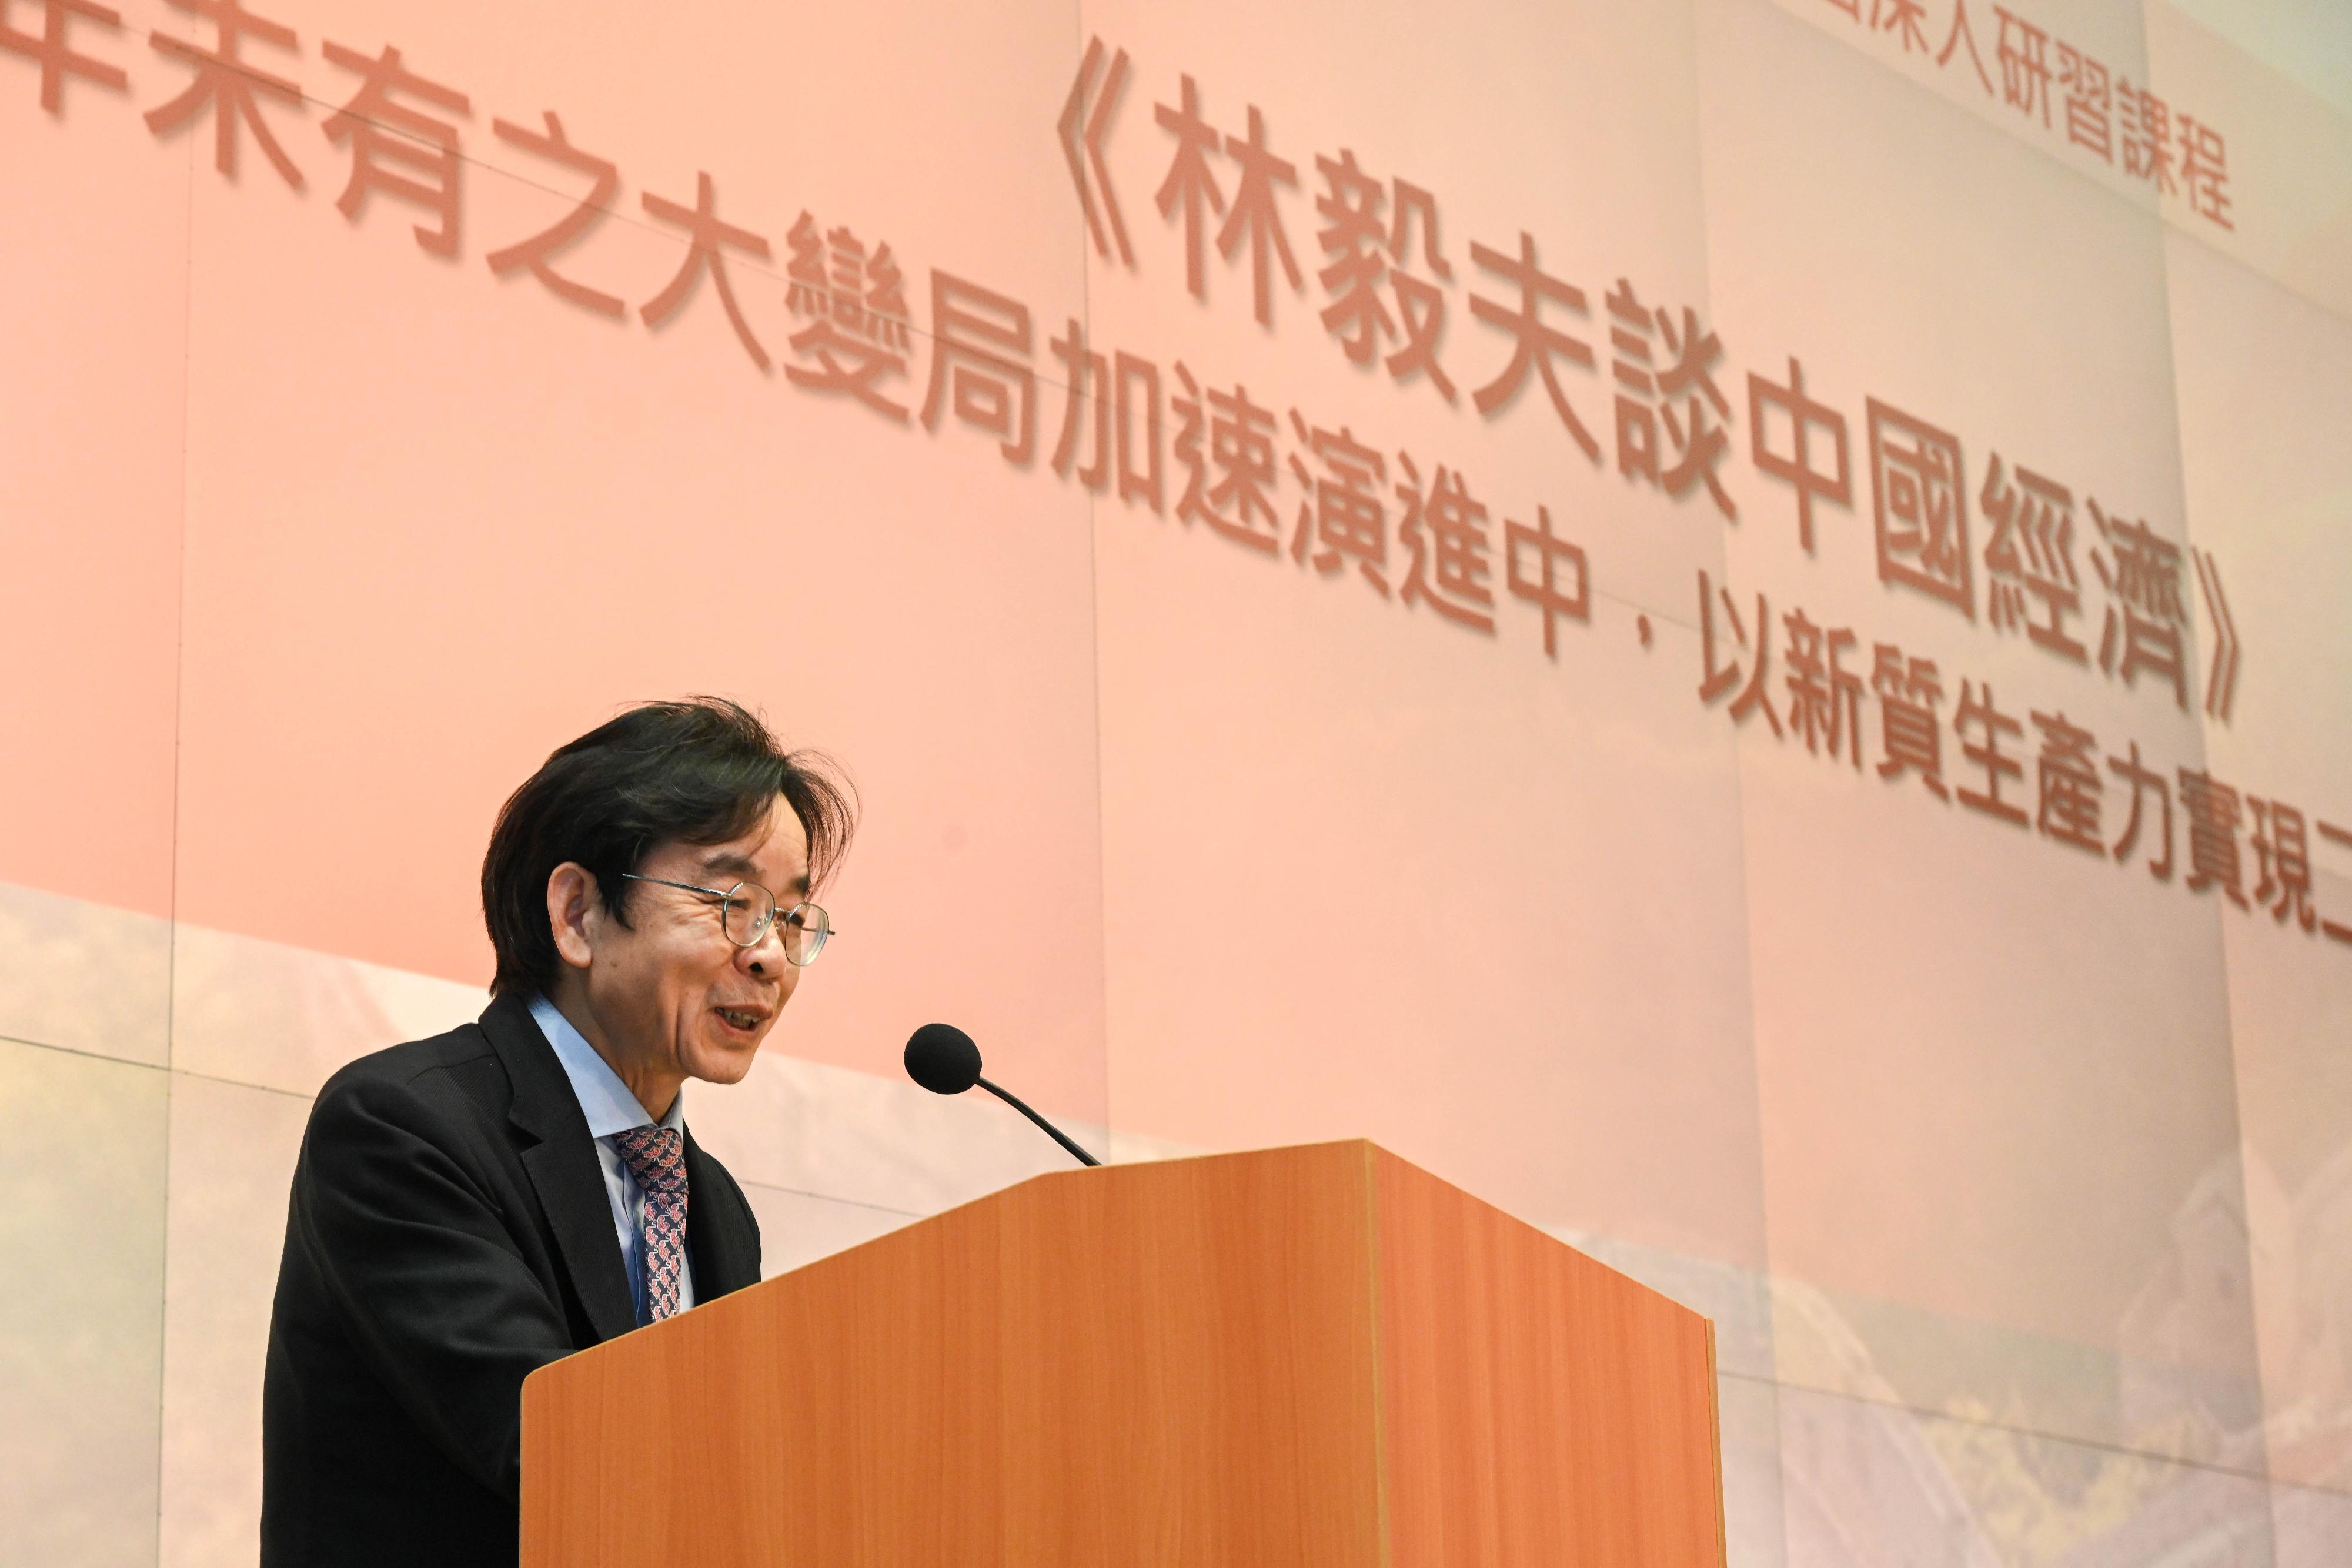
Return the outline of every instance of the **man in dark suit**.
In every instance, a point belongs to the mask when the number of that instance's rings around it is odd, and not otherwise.
[[[741,1189],[685,1130],[683,1082],[737,1082],[830,928],[809,897],[845,849],[852,819],[846,792],[810,758],[783,752],[758,718],[732,703],[701,699],[634,708],[554,753],[501,809],[482,873],[485,911],[498,960],[491,1005],[476,1024],[363,1057],[332,1077],[315,1101],[294,1180],[264,1377],[264,1566],[513,1564],[518,1559],[520,1389],[530,1372],[567,1354],[759,1281],[760,1233]]]

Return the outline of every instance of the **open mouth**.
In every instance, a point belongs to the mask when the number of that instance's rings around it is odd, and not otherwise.
[[[756,1033],[765,1019],[766,1014],[756,1010],[724,1008],[713,1009],[729,1027],[741,1033]]]

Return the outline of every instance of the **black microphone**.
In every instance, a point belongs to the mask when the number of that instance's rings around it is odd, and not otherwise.
[[[905,1069],[917,1083],[936,1094],[960,1094],[976,1084],[1004,1101],[1050,1135],[1084,1166],[1097,1166],[1101,1163],[1017,1097],[982,1076],[982,1056],[974,1041],[962,1030],[950,1024],[933,1022],[917,1029],[908,1041],[904,1055]]]

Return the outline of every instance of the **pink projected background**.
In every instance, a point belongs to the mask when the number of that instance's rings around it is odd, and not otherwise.
[[[316,1086],[352,1055],[471,1017],[490,967],[474,890],[491,813],[547,751],[633,698],[722,691],[847,765],[866,810],[830,906],[842,929],[745,1086],[688,1092],[694,1127],[748,1185],[776,1271],[1045,1167],[1058,1153],[1000,1107],[931,1099],[897,1071],[912,1026],[960,1021],[1010,1083],[1118,1158],[1366,1134],[1715,1316],[1734,1564],[2343,1564],[2352,1552],[2352,30],[2285,6],[1805,0],[1433,7],[1377,4],[595,8],[338,0],[0,3],[0,295],[8,304],[0,551],[0,1524],[29,1562],[249,1563],[257,1517],[260,1357],[293,1153]]]

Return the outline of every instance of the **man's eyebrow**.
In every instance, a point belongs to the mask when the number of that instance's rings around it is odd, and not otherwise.
[[[744,880],[754,880],[758,875],[758,868],[751,859],[736,852],[722,849],[714,851],[703,857],[700,863],[705,872],[730,874]],[[804,898],[812,889],[809,876],[804,873],[778,891],[792,893]]]
[[[728,873],[748,879],[756,873],[756,867],[749,858],[739,852],[723,849],[715,851],[704,856],[700,863],[704,871]]]

